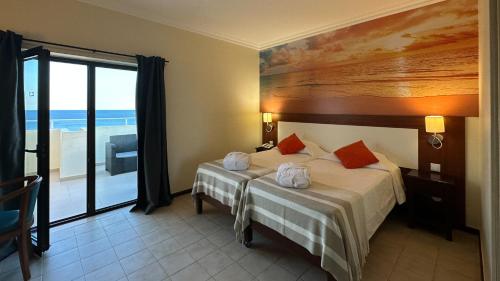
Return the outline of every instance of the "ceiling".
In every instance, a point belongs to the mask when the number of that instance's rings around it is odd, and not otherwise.
[[[156,22],[227,41],[255,49],[264,49],[323,32],[336,29],[356,23],[441,1],[443,0],[308,0],[165,0],[78,0],[82,2]]]

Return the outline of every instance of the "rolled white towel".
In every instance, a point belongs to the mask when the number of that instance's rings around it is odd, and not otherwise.
[[[311,184],[311,180],[309,168],[305,166],[293,163],[284,163],[279,166],[276,175],[276,180],[281,186],[295,188],[307,188]]]
[[[238,171],[243,170],[247,170],[249,167],[251,162],[250,157],[247,153],[239,152],[231,152],[227,154],[223,160],[223,165],[225,169],[230,170]]]

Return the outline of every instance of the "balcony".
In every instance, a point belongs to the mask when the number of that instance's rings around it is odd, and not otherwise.
[[[50,130],[50,222],[85,213],[87,205],[87,169],[86,165],[87,151],[87,129],[77,129],[55,128]],[[96,207],[98,209],[129,201],[137,198],[137,171],[121,173],[112,176],[105,168],[105,151],[106,143],[110,141],[110,136],[137,134],[135,125],[97,126],[95,133],[95,156],[96,160],[95,173],[96,177],[95,181]],[[37,162],[35,154],[26,154],[25,169],[26,174],[35,174]],[[31,148],[36,146],[37,130],[27,130],[26,135],[26,147]],[[54,125],[54,119],[50,125]]]

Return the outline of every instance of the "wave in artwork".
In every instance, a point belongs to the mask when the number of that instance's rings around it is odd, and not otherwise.
[[[277,112],[347,114],[417,115],[436,114],[466,116],[478,116],[478,19],[477,0],[450,0],[428,6],[389,16],[318,35],[262,51],[260,55],[260,72],[261,102],[262,111]]]

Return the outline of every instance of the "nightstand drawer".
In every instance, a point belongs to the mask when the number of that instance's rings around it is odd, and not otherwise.
[[[444,186],[442,185],[433,184],[432,182],[429,182],[416,179],[410,179],[412,178],[406,180],[408,181],[407,186],[412,186],[409,190],[410,193],[415,194],[420,194],[425,195],[429,197],[435,197],[443,199],[443,198],[445,194]]]
[[[442,221],[444,218],[445,210],[447,206],[444,198],[436,196],[431,196],[427,194],[414,194],[413,198],[415,206],[415,211],[421,216],[426,218],[426,219]]]

